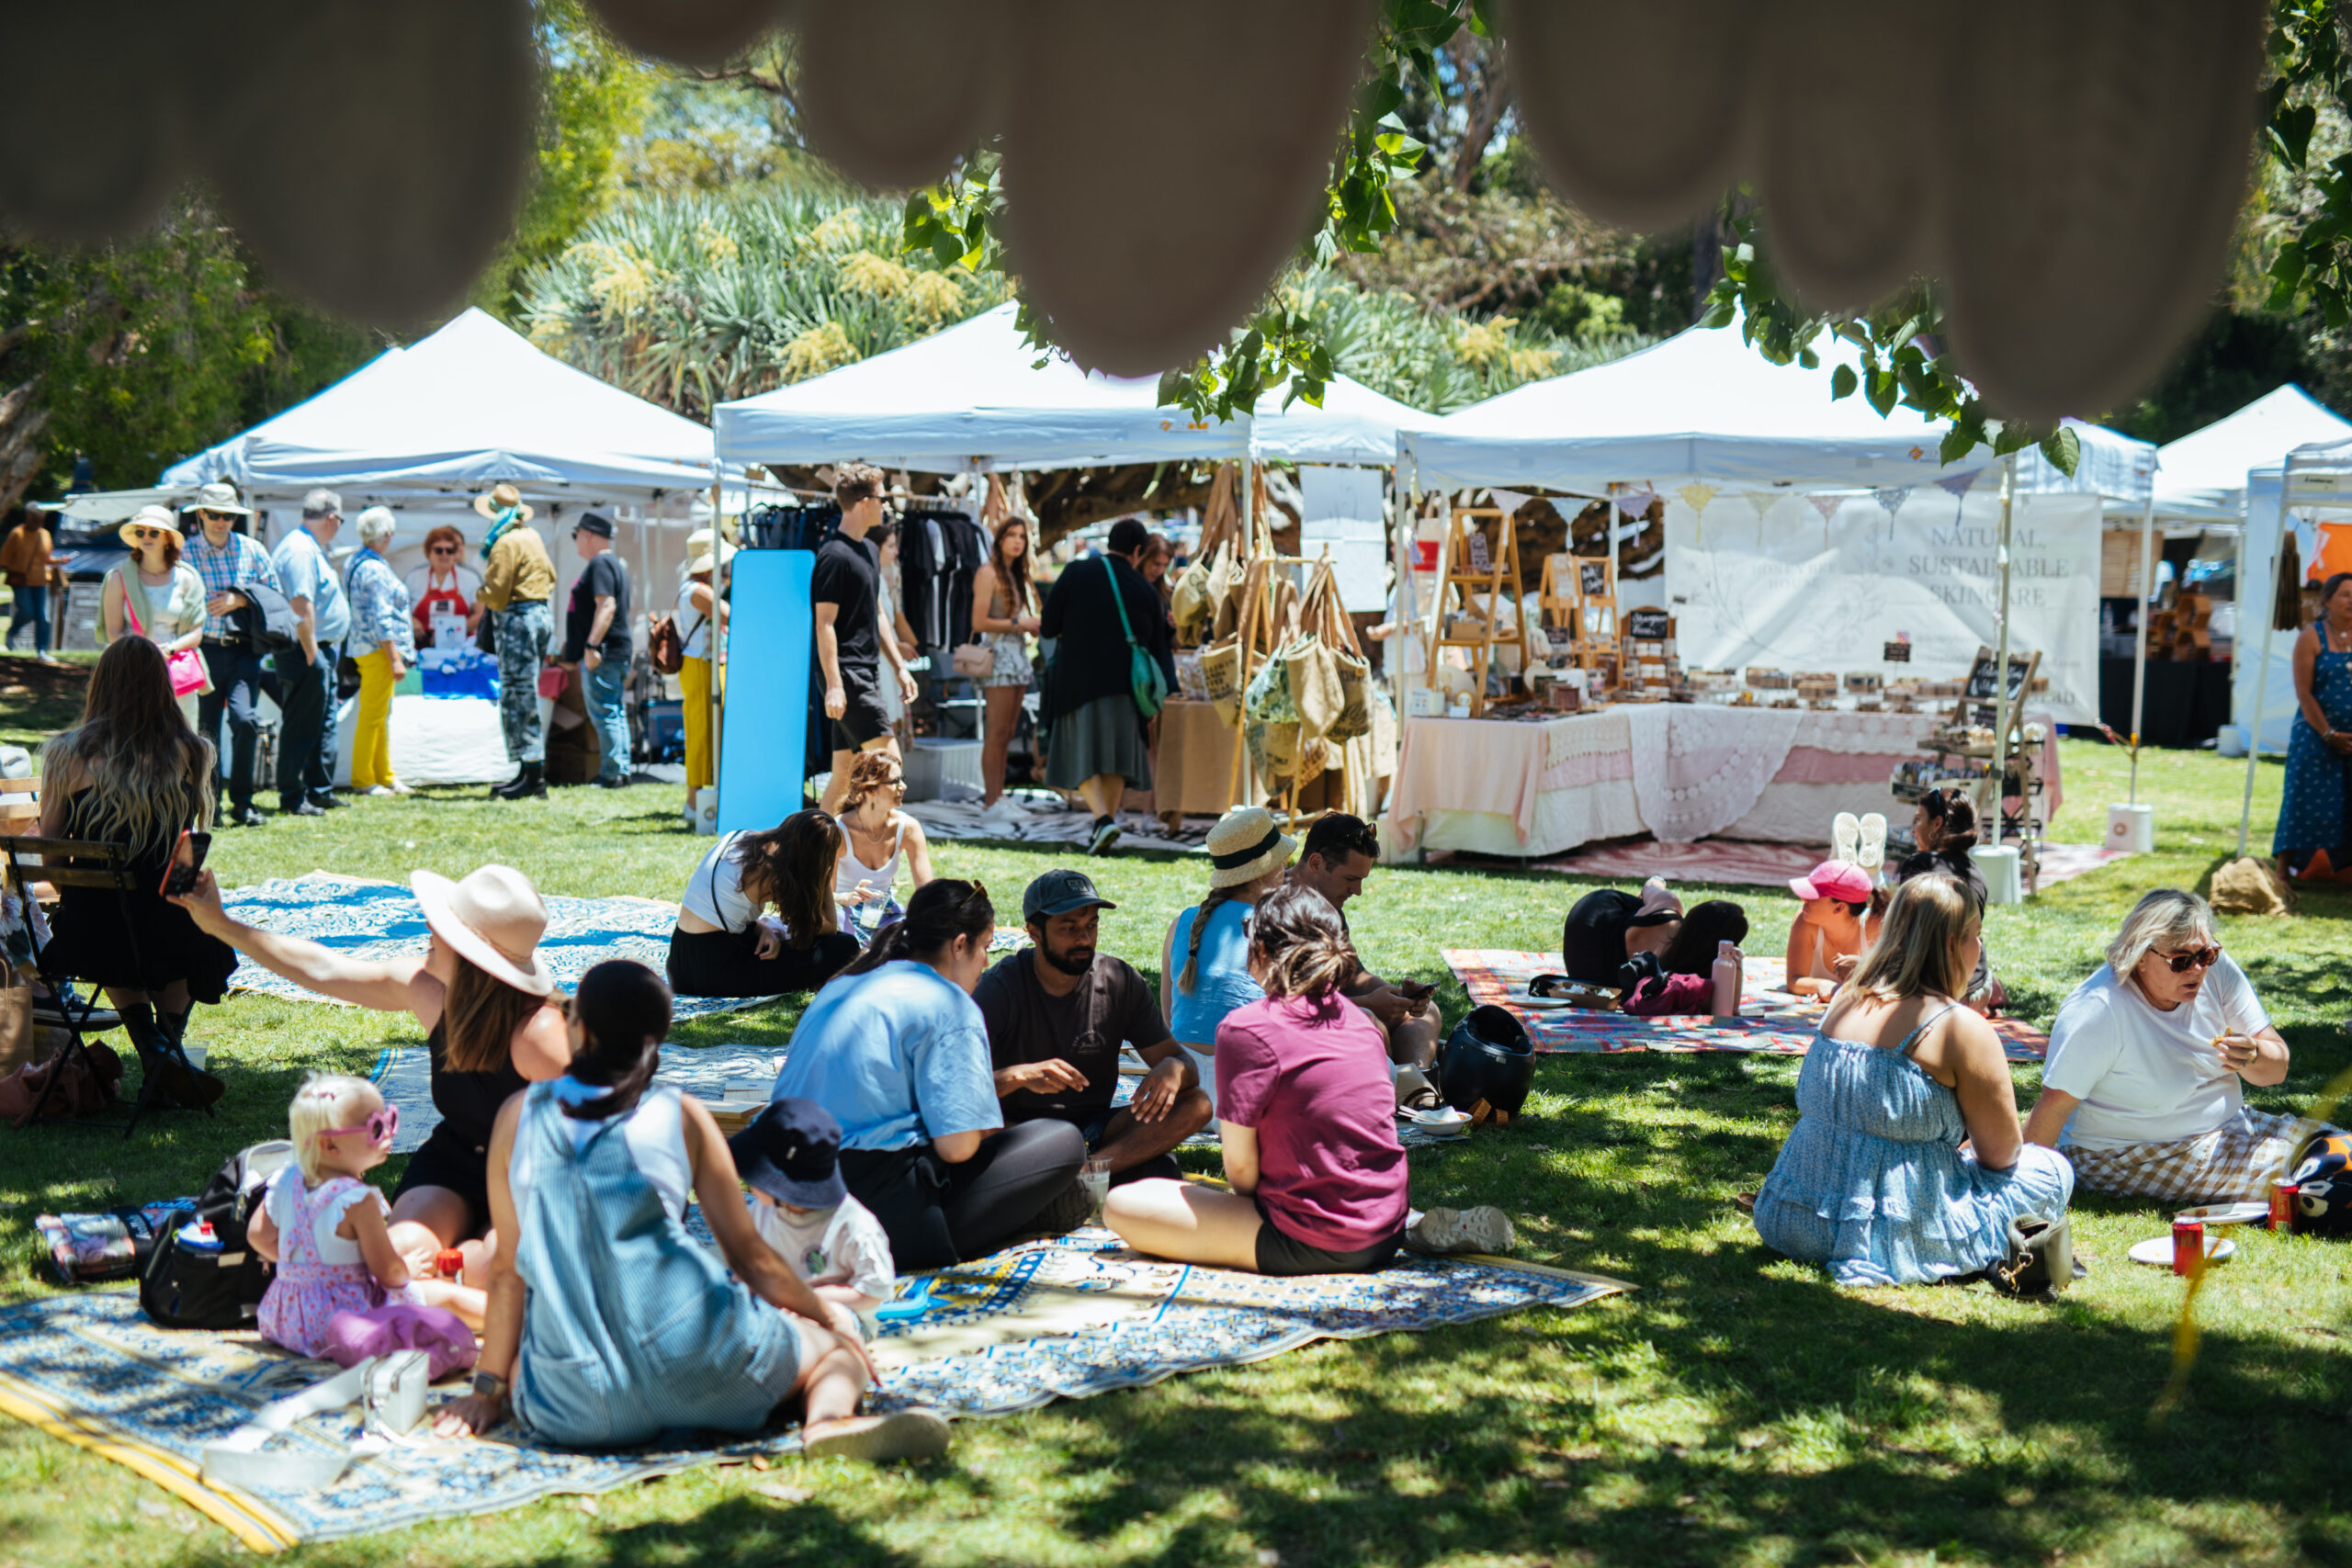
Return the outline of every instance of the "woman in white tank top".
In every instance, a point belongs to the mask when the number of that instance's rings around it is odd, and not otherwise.
[[[843,837],[833,818],[812,808],[797,813],[766,833],[739,832],[722,837],[703,858],[689,878],[666,962],[673,991],[683,996],[766,997],[817,988],[856,956],[860,943],[841,929],[831,881],[842,856]],[[772,905],[777,917],[763,914]]]
[[[903,912],[893,893],[902,863],[910,873],[912,887],[919,887],[934,877],[922,826],[899,806],[906,788],[901,764],[886,750],[863,753],[854,764],[839,819],[843,834],[843,849],[835,871],[834,897],[862,945],[880,926]]]

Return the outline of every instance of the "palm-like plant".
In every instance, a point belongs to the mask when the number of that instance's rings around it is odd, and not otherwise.
[[[890,203],[822,186],[800,186],[729,196],[662,195],[641,197],[592,220],[563,253],[530,272],[522,289],[526,322],[534,343],[577,367],[647,399],[707,421],[715,403],[756,394],[903,344],[996,304],[1005,296],[995,276],[942,272],[923,258],[899,255],[899,215]]]

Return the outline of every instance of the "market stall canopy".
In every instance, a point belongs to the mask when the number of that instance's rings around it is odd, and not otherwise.
[[[406,491],[471,491],[506,479],[537,495],[575,487],[599,491],[695,491],[710,484],[711,436],[705,427],[557,360],[481,310],[470,308],[434,333],[406,347],[394,347],[300,406],[175,466],[162,479],[168,487],[228,479],[251,494],[291,495],[321,484],[379,495]]]
[[[1303,463],[1387,466],[1394,461],[1399,431],[1434,427],[1436,420],[1342,377],[1333,380],[1321,409],[1299,401],[1282,412],[1274,396],[1250,423],[1201,423],[1157,402],[1156,378],[1120,378],[1082,371],[1066,358],[1024,345],[1010,302],[908,345],[753,398],[720,404],[715,415],[718,451],[726,464],[811,465],[857,459],[891,468],[953,473],[974,468],[1039,469],[1244,457]]]
[[[1424,489],[1507,486],[1603,497],[1611,484],[1690,479],[1796,490],[1869,490],[1925,484],[1990,465],[1993,454],[1984,446],[1947,469],[1938,462],[1942,426],[1901,405],[1883,419],[1860,394],[1833,400],[1830,382],[1837,367],[1857,365],[1857,350],[1826,332],[1815,344],[1819,368],[1772,365],[1744,342],[1736,326],[1690,329],[1653,347],[1606,364],[1520,388],[1457,412],[1425,431],[1408,431],[1400,443]],[[2020,485],[2036,493],[2078,491],[2143,502],[2153,482],[2154,448],[2099,427],[2070,421],[2083,446],[2076,475],[2065,477],[2032,453],[2019,458]]]
[[[2295,384],[2276,389],[2232,414],[2163,446],[2155,513],[2158,520],[2236,525],[2245,514],[2249,471],[2279,468],[2291,450],[2307,445],[2341,443],[2352,437],[2352,424],[2315,400]]]

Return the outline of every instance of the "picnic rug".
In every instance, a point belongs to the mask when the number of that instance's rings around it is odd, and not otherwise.
[[[1531,863],[1530,869],[1623,880],[1636,887],[1648,875],[1664,875],[1670,883],[1776,887],[1808,872],[1830,855],[1827,844],[1800,845],[1715,839],[1669,845],[1644,837],[1586,845]],[[2102,846],[2045,842],[2041,849],[2038,887],[2046,888],[2131,857],[2132,852],[2110,850]],[[1507,865],[1518,863],[1510,857],[1479,856],[1475,861]]]
[[[1720,1024],[1703,1014],[1646,1018],[1574,1008],[1546,1009],[1529,1006],[1525,988],[1533,976],[1559,972],[1559,953],[1496,950],[1442,950],[1442,955],[1476,1004],[1502,1006],[1521,1021],[1541,1052],[1610,1054],[1638,1052],[1805,1054],[1826,1007],[1786,991],[1783,959],[1747,957],[1740,1019]],[[2047,1034],[2014,1018],[1990,1020],[2011,1061],[2041,1061],[2048,1046]]]
[[[1380,1274],[1281,1279],[1150,1260],[1130,1252],[1107,1230],[1086,1229],[1054,1243],[1032,1243],[947,1271],[902,1277],[872,1345],[883,1382],[870,1408],[927,1405],[956,1418],[991,1416],[1159,1382],[1172,1375],[1261,1360],[1315,1341],[1434,1328],[1537,1307],[1573,1308],[1633,1287],[1619,1280],[1493,1258],[1403,1258]],[[507,1424],[482,1439],[434,1439],[427,1428],[356,1458],[334,1484],[317,1491],[234,1488],[202,1479],[199,1454],[263,1405],[333,1374],[332,1364],[292,1357],[246,1334],[159,1330],[140,1314],[134,1292],[111,1291],[41,1298],[0,1310],[0,1412],[125,1465],[194,1506],[257,1551],[388,1531],[427,1520],[498,1512],[559,1494],[596,1494],[681,1470],[797,1450],[797,1427],[739,1440],[682,1434],[677,1444],[594,1454],[542,1447]],[[363,1436],[358,1413],[347,1409],[305,1419],[292,1436],[306,1448],[352,1444]],[[454,1381],[436,1390],[436,1404],[463,1387]]]
[[[314,872],[223,892],[223,904],[232,917],[279,934],[305,938],[352,958],[386,958],[414,955],[430,937],[420,906],[407,885]],[[663,974],[677,905],[635,897],[588,897],[546,896],[550,922],[538,950],[567,995],[590,967],[609,958],[635,959]],[[244,959],[232,976],[231,988],[292,1000],[339,1004]],[[673,1015],[681,1020],[757,1006],[775,998],[679,998]]]

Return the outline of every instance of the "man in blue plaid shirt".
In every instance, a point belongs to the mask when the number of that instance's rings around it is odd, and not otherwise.
[[[199,525],[191,530],[182,558],[196,569],[209,593],[202,648],[213,688],[199,698],[199,730],[219,747],[222,714],[227,716],[232,745],[219,753],[227,762],[220,791],[232,804],[225,819],[239,826],[259,826],[265,819],[253,804],[257,724],[255,705],[262,681],[261,652],[247,625],[235,617],[250,603],[243,588],[257,583],[277,591],[279,582],[268,552],[237,528],[238,520],[253,516],[228,483],[206,484],[184,512]]]

